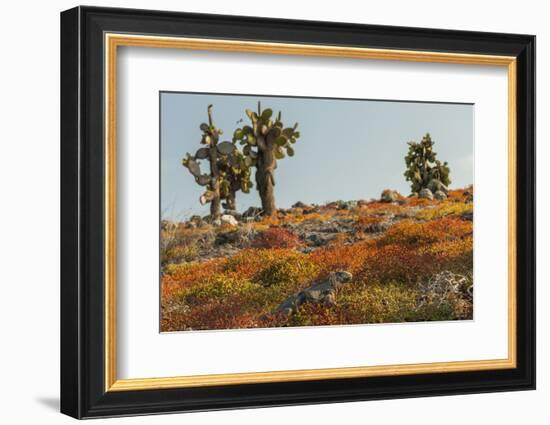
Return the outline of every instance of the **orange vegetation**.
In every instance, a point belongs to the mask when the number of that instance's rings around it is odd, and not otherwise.
[[[452,305],[418,307],[416,302],[418,295],[418,284],[438,272],[447,270],[471,278],[473,261],[473,221],[463,218],[463,214],[472,211],[472,202],[464,190],[451,191],[446,201],[427,201],[415,198],[406,199],[403,204],[390,204],[378,202],[365,202],[347,212],[323,207],[311,214],[298,213],[264,220],[253,225],[260,232],[248,245],[233,255],[201,261],[187,261],[166,266],[161,279],[162,331],[239,328],[390,322],[422,320],[447,320],[456,318]],[[276,317],[271,312],[289,296],[336,270],[345,270],[353,273],[353,281],[339,291],[336,305],[304,304],[297,313],[289,317]],[[303,250],[304,243],[293,231],[278,227],[283,223],[301,223],[308,220],[322,221],[347,216],[351,218],[360,240],[349,242],[350,233],[342,233],[325,245],[311,251]],[[402,214],[404,218],[394,219],[388,230],[366,236],[361,233],[364,227],[387,220],[390,215]],[[197,231],[202,234],[207,230],[187,229],[188,234]],[[197,239],[186,235],[189,240]]]

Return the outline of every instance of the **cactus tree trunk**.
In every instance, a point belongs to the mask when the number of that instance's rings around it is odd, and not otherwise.
[[[210,203],[210,214],[214,219],[220,217],[221,213],[221,205],[220,196],[219,183],[216,177],[212,177],[212,187],[213,197]]]
[[[275,119],[271,108],[262,109],[259,101],[257,113],[247,109],[246,113],[252,123],[252,127],[247,125],[235,130],[233,142],[240,141],[241,145],[246,145],[243,149],[243,153],[247,158],[249,163],[256,167],[256,187],[260,196],[264,216],[271,216],[277,213],[275,203],[274,188],[275,184],[274,175],[278,160],[285,158],[285,155],[294,156],[294,150],[292,146],[300,135],[296,130],[298,123],[291,127],[284,128],[280,111]]]
[[[261,200],[263,212],[264,216],[271,216],[275,214],[276,210],[274,192],[274,180],[273,178],[276,166],[276,159],[274,153],[274,147],[272,142],[265,141],[265,146],[261,146],[261,142],[257,143],[260,147],[259,151],[256,175],[256,180],[257,186]]]
[[[226,200],[226,209],[231,211],[235,211],[236,209],[236,190],[235,192],[232,188],[227,195]]]
[[[210,205],[210,213],[211,217],[215,219],[221,216],[221,211],[220,189],[219,180],[219,172],[217,162],[217,151],[216,147],[217,143],[217,138],[212,139],[212,145],[209,150],[210,160],[211,182],[211,187],[213,195]],[[212,127],[213,123],[211,110],[212,104],[208,108],[208,118],[210,127]]]

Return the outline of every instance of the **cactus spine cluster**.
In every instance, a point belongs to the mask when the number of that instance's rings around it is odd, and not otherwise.
[[[446,187],[452,182],[449,177],[450,171],[447,162],[442,162],[437,159],[437,155],[433,148],[434,143],[428,132],[419,143],[413,141],[408,142],[409,148],[408,153],[405,158],[405,162],[407,168],[404,174],[406,180],[411,182],[411,192],[417,194],[423,189],[432,189],[435,183],[440,183]]]
[[[236,193],[239,189],[247,194],[252,186],[250,179],[250,161],[242,153],[238,151],[233,143],[227,141],[219,142],[220,137],[223,133],[221,129],[215,127],[212,116],[212,105],[208,105],[208,124],[202,123],[200,127],[202,134],[200,143],[206,146],[197,150],[195,155],[187,154],[182,163],[194,177],[197,184],[204,186],[206,190],[200,197],[200,204],[210,203],[210,216],[215,219],[221,215],[221,206],[232,210],[236,209]],[[200,160],[207,160],[209,164],[209,173],[202,174],[200,166]],[[223,206],[221,200],[225,200]]]
[[[233,138],[234,143],[239,142],[243,147],[243,155],[248,158],[251,165],[256,167],[255,180],[262,204],[262,208],[264,216],[270,216],[276,213],[274,190],[275,182],[274,175],[278,160],[282,159],[287,155],[291,157],[295,154],[293,145],[301,135],[297,130],[298,122],[292,127],[285,128],[281,118],[281,111],[274,119],[272,110],[268,108],[262,110],[260,102],[256,113],[250,110],[245,111],[251,123],[235,130]]]

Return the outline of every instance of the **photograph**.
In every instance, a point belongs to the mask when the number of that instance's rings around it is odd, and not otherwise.
[[[369,402],[368,417],[396,423],[416,417],[426,422],[424,397],[463,404],[452,412],[497,411],[505,423],[538,418],[546,394],[537,387],[538,318],[537,293],[537,193],[536,142],[536,56],[537,32],[544,32],[542,13],[529,13],[539,20],[517,19],[523,9],[500,10],[497,24],[488,9],[473,16],[469,7],[430,16],[417,7],[389,7],[386,16],[358,6],[329,13],[306,5],[241,7],[222,3],[185,10],[160,10],[80,5],[62,11],[49,32],[52,49],[34,49],[32,55],[17,55],[16,70],[38,95],[32,99],[49,105],[58,87],[60,106],[35,117],[45,123],[29,126],[29,113],[23,114],[12,140],[19,140],[28,128],[46,134],[51,123],[60,134],[60,149],[51,149],[42,136],[26,138],[41,147],[29,150],[29,142],[6,144],[21,147],[21,154],[5,156],[33,189],[9,188],[38,205],[35,194],[49,201],[57,197],[36,188],[37,161],[56,176],[61,201],[51,213],[62,231],[37,239],[46,244],[59,237],[61,259],[37,256],[59,272],[60,290],[24,298],[59,312],[50,324],[56,335],[40,331],[29,343],[42,347],[44,338],[58,344],[49,359],[24,364],[36,368],[38,404],[54,404],[49,394],[56,394],[60,413],[79,419],[168,414],[213,411],[214,421],[228,409],[254,409],[234,417],[254,423],[282,422],[273,415],[257,421],[269,408],[292,406],[292,423],[311,416],[312,407],[330,424],[344,416],[364,417],[357,402]],[[16,219],[8,220],[23,248],[11,250],[28,264],[28,238],[22,238],[20,223],[35,223],[36,208],[13,202]],[[58,55],[61,61],[50,71],[57,84],[45,84],[21,72]],[[11,302],[10,320],[28,317],[26,304]],[[43,322],[34,319],[8,328],[18,334]],[[20,84],[14,84],[14,111],[23,102]],[[519,404],[506,392],[532,390]],[[13,268],[15,289],[27,264]],[[47,381],[55,383],[54,393],[39,393]],[[24,398],[12,410],[30,412]],[[338,412],[331,417],[329,403],[339,403]],[[408,399],[409,408],[399,410],[399,399]],[[166,422],[181,420],[177,415],[165,415]],[[40,230],[56,230],[58,226],[40,225]],[[46,406],[32,415],[42,419]],[[457,424],[472,419],[456,416]]]
[[[445,321],[473,320],[474,290],[473,262],[474,150],[474,104],[383,100],[161,91],[160,96],[160,220],[159,224],[160,332]]]

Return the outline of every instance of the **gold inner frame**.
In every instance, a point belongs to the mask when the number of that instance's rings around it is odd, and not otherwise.
[[[516,354],[516,160],[516,58],[512,56],[503,56],[349,47],[207,39],[168,37],[106,33],[105,38],[105,177],[105,297],[105,391],[120,391],[260,383],[362,377],[491,370],[515,368],[517,363]],[[507,68],[508,76],[508,357],[504,359],[353,367],[223,374],[127,379],[118,379],[116,369],[117,356],[116,295],[116,207],[116,183],[117,51],[118,46],[240,52],[289,55],[315,56],[420,62],[502,66]]]

